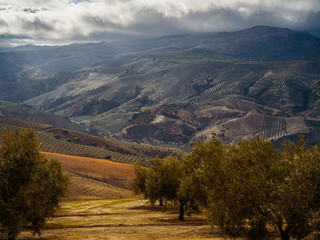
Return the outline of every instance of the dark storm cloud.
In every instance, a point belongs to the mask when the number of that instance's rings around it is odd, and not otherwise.
[[[112,22],[111,20],[104,18],[102,18],[98,16],[84,16],[81,20],[87,24],[87,25],[96,27],[101,28],[108,30],[112,29],[113,30],[119,30],[123,29],[123,26],[119,23]]]
[[[49,32],[54,30],[53,26],[38,18],[36,18],[31,21],[24,21],[22,22],[22,26],[25,30],[26,28],[26,32],[28,35],[28,31],[40,31]]]
[[[221,1],[213,0],[106,0],[20,0],[0,2],[0,35],[10,35],[14,36],[27,35],[26,43],[48,44],[53,43],[69,43],[75,41],[90,41],[113,40],[117,38],[151,36],[158,36],[168,34],[199,32],[233,31],[258,25],[265,25],[311,31],[315,33],[320,32],[320,0],[283,0],[279,1],[273,0],[225,0]],[[14,37],[11,43],[15,43]],[[17,43],[21,43],[20,38]]]
[[[19,35],[7,34],[4,34],[0,35],[1,42],[3,40],[18,39],[32,39],[27,35],[22,35],[24,34]]]
[[[312,33],[317,34],[320,38],[320,12],[315,12],[317,13],[313,13],[307,16],[306,20],[297,26],[297,28],[303,30],[308,31]]]
[[[12,34],[1,34],[0,37],[0,48],[5,47],[11,47],[12,45],[12,41],[14,38],[14,41],[24,43],[25,41],[32,40],[32,38],[26,35],[20,34],[22,35]]]
[[[130,30],[131,33],[141,33],[142,35],[159,36],[167,34],[174,34],[189,31],[179,24],[180,22],[181,21],[175,18],[167,18],[165,17],[161,14],[160,13],[153,10],[149,10],[147,11],[141,11],[136,15],[138,15],[135,20],[131,25]]]
[[[5,27],[9,26],[6,22],[6,21],[0,19],[0,27]]]
[[[26,12],[31,13],[35,13],[41,10],[37,9],[25,8],[24,8],[23,11]]]

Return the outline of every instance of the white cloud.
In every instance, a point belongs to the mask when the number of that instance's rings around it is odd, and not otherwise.
[[[91,41],[95,40],[93,36],[99,35],[103,36],[117,34],[156,35],[195,31],[211,31],[232,30],[255,25],[271,25],[285,27],[303,26],[304,21],[311,15],[320,12],[320,0],[206,0],[101,0],[9,0],[5,1],[0,0],[0,37],[18,36],[19,44],[24,37],[26,42],[51,43],[67,41],[77,41],[81,40]]]

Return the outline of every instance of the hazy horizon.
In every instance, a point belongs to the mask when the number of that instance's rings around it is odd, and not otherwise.
[[[73,43],[95,42],[154,37],[175,34],[206,32],[235,31],[259,25],[279,27],[307,31],[318,36],[320,32],[320,0],[297,0],[293,2],[289,0],[278,1],[270,0],[228,0],[224,1],[210,0],[203,1],[179,0],[174,1],[166,0],[61,0],[57,1],[51,0],[0,0],[0,47],[31,44],[38,45],[63,45]]]

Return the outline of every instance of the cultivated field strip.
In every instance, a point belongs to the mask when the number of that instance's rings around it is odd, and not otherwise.
[[[139,143],[132,142],[115,139],[113,138],[114,139],[109,139],[107,140],[115,144],[122,145],[130,147],[137,149],[145,150],[146,149],[157,149],[161,151],[165,151],[172,154],[176,154],[172,147],[158,146],[152,146],[147,144]],[[175,150],[177,150],[176,148]]]
[[[260,130],[260,135],[262,139],[277,139],[283,136],[286,136],[287,134],[287,129],[286,118],[284,117],[280,117],[270,116],[264,115],[263,117],[261,131]]]
[[[17,130],[23,128],[29,127],[34,129],[39,137],[40,143],[40,150],[46,152],[59,153],[69,155],[88,157],[94,158],[105,159],[109,159],[116,162],[127,163],[133,163],[138,162],[144,165],[150,163],[151,157],[148,157],[141,153],[140,155],[135,155],[128,153],[129,154],[109,150],[105,147],[106,148],[78,144],[64,140],[56,139],[54,135],[45,130],[52,128],[52,126],[28,121],[22,119],[0,118],[0,129],[4,128],[8,128],[12,130]]]
[[[12,103],[4,102],[0,102],[0,111],[4,117],[9,117],[14,116],[14,118],[20,119],[24,119],[42,124],[46,124],[53,125],[57,127],[76,131],[83,132],[88,132],[87,128],[79,124],[72,122],[69,120],[63,117],[58,116],[48,113],[39,111],[25,105],[21,105]]]
[[[96,158],[105,159],[109,159],[116,162],[129,163],[142,162],[149,161],[149,159],[145,157],[142,157],[110,151],[106,149],[101,148],[92,146],[82,145],[56,139],[53,137],[49,137],[45,134],[40,134],[39,136],[41,144],[40,147],[41,150],[47,152],[59,153],[68,155],[81,156]]]

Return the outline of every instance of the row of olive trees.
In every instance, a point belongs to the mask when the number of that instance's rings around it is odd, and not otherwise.
[[[163,160],[155,159],[153,165],[148,169],[135,165],[136,177],[129,183],[137,195],[141,193],[153,203],[157,200],[161,202],[165,200],[175,202],[180,205],[180,214],[179,219],[183,219],[184,208],[199,206],[205,209],[212,224],[220,228],[221,232],[233,237],[241,236],[250,239],[263,239],[274,238],[274,234],[279,234],[283,240],[293,237],[299,239],[311,234],[318,234],[320,227],[320,146],[307,148],[306,142],[302,139],[296,144],[286,140],[282,145],[281,150],[277,150],[271,142],[257,138],[246,141],[242,140],[236,144],[223,145],[219,140],[196,144],[192,152],[180,161],[173,157],[168,157]]]
[[[0,164],[0,230],[4,231],[7,235],[7,239],[16,239],[22,228],[29,226],[36,233],[40,234],[40,230],[44,225],[46,218],[52,217],[55,211],[59,206],[60,199],[66,194],[69,181],[67,176],[63,173],[61,165],[57,160],[49,161],[42,155],[38,152],[39,143],[33,129],[21,129],[23,130],[12,132],[8,130],[1,131]]]

